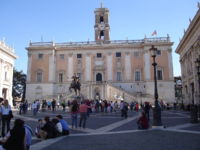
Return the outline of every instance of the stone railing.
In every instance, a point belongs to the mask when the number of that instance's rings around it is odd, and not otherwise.
[[[4,41],[0,41],[0,49],[11,52],[13,53],[14,51],[14,49],[5,44],[5,42]]]
[[[118,40],[106,41],[105,43],[97,41],[91,41],[75,42],[70,42],[56,43],[52,42],[54,41],[48,42],[30,42],[29,46],[31,47],[44,46],[52,46],[61,47],[78,46],[92,46],[92,45],[94,46],[103,44],[104,45],[111,45],[128,44],[136,44],[147,43],[164,42],[170,42],[170,38],[168,37],[157,37],[153,38],[146,38],[138,40]]]

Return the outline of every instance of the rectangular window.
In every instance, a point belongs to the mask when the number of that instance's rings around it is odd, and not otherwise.
[[[82,54],[77,54],[77,58],[82,58]]]
[[[160,56],[161,54],[161,50],[157,50],[157,56]]]
[[[140,72],[141,71],[136,71],[135,74],[135,81],[140,81],[140,75],[141,77]]]
[[[121,57],[121,52],[116,52],[116,57]]]
[[[43,54],[39,53],[41,54],[38,54],[38,59],[43,59]]]
[[[101,53],[97,53],[97,58],[101,58],[102,56],[102,54]]]
[[[59,73],[59,83],[62,83],[63,81],[63,73]]]
[[[134,52],[134,56],[137,57],[139,56],[139,52]]]
[[[60,59],[64,60],[64,54],[61,54],[59,55]]]
[[[117,81],[121,81],[121,72],[117,72]]]
[[[42,82],[42,72],[37,72],[37,82]]]
[[[5,72],[5,75],[4,80],[7,80],[7,72]]]
[[[157,79],[159,80],[163,80],[162,70],[157,70]]]

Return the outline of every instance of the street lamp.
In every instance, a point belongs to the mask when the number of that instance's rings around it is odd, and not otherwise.
[[[156,68],[157,64],[155,60],[157,53],[157,48],[153,47],[155,46],[153,44],[151,48],[150,47],[150,52],[153,59],[153,61],[152,65],[154,68],[154,83],[155,85],[154,90],[155,106],[153,110],[153,126],[162,126],[161,115],[161,108],[158,102],[158,97],[157,82],[157,77]]]

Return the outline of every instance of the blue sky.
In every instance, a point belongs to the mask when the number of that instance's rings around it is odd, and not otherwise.
[[[144,36],[151,37],[151,33],[155,30],[157,31],[157,37],[162,37],[168,34],[170,35],[171,39],[174,43],[173,48],[173,57],[174,75],[179,75],[181,74],[178,55],[174,53],[176,47],[179,42],[179,38],[183,37],[183,31],[189,26],[189,18],[193,18],[197,11],[197,0],[0,0],[0,39],[5,38],[6,43],[11,46],[14,46],[18,58],[15,63],[15,67],[19,70],[23,70],[26,74],[27,66],[27,52],[24,48],[28,46],[30,40],[34,42],[40,42],[42,36],[44,41],[66,42],[73,41],[86,41],[90,38],[90,42],[94,40],[94,9],[100,7],[101,1],[105,7],[109,8],[110,12],[110,20],[111,33],[110,31],[111,40],[123,40],[127,38],[131,40],[144,38]]]

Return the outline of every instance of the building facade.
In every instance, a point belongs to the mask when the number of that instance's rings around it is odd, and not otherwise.
[[[13,72],[14,60],[16,59],[16,55],[14,54],[13,49],[6,45],[4,41],[0,41],[0,97],[8,100],[10,105],[12,105],[12,92]]]
[[[151,38],[146,38],[139,40],[116,40],[114,41],[110,40],[109,11],[107,8],[97,8],[95,11],[95,26],[94,24],[95,41],[59,43],[49,42],[30,42],[29,46],[26,48],[28,52],[28,64],[27,83],[26,98],[30,100],[48,98],[58,98],[71,94],[67,91],[72,80],[72,76],[76,73],[80,77],[82,86],[81,92],[87,99],[105,99],[114,100],[118,99],[144,101],[149,100],[153,100],[154,88],[152,61],[149,50],[153,44],[158,50],[158,56],[156,57],[158,65],[157,71],[158,81],[159,98],[169,102],[174,102],[174,84],[173,79],[172,52],[172,43],[169,37]]]
[[[194,18],[191,21],[190,19],[190,24],[187,30],[185,31],[183,36],[176,50],[176,54],[177,52],[180,56],[181,71],[181,75],[182,74],[183,100],[185,104],[200,104],[200,96],[199,89],[198,76],[197,69],[195,65],[195,60],[196,62],[197,58],[200,58],[200,9],[199,9],[196,14]]]

